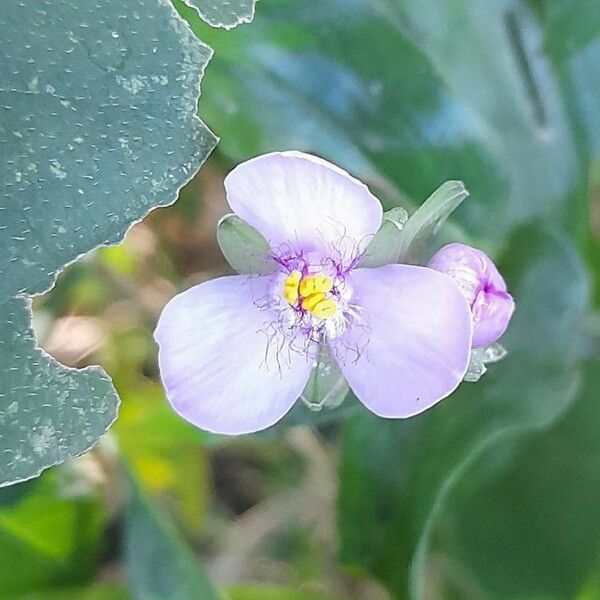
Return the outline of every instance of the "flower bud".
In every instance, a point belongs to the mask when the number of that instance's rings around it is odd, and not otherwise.
[[[513,298],[507,291],[505,282],[490,258],[480,250],[460,243],[451,243],[442,248],[429,260],[428,267],[449,275],[459,286],[471,309],[473,324],[473,348],[483,347],[496,341],[505,332],[515,307]]]

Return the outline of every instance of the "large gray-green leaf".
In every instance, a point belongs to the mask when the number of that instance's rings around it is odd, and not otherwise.
[[[202,18],[213,27],[222,27],[226,29],[230,29],[242,23],[247,23],[251,22],[254,14],[256,0],[181,0],[191,7],[196,9]]]
[[[171,524],[164,520],[132,480],[132,494],[126,518],[125,547],[128,571],[129,588],[135,600],[190,600],[194,599],[211,600],[219,600],[219,595],[210,583],[194,556],[174,529]]]
[[[413,597],[422,598],[421,588],[424,562],[430,541],[430,529],[442,513],[448,492],[457,485],[466,469],[488,448],[488,460],[480,464],[476,474],[479,481],[492,479],[501,472],[508,452],[519,433],[548,426],[570,405],[578,383],[577,359],[580,348],[582,318],[587,299],[587,285],[584,268],[567,240],[529,228],[520,232],[512,241],[505,261],[508,284],[516,299],[517,309],[509,330],[503,341],[509,353],[503,362],[494,365],[479,383],[462,385],[451,397],[424,414],[406,421],[386,421],[364,413],[350,420],[345,429],[339,510],[342,558],[345,562],[364,569],[381,578],[398,598],[405,598],[409,584],[409,567],[412,562]]]
[[[0,180],[3,188],[0,197],[0,246],[4,249],[0,264],[0,297],[44,292],[53,282],[58,269],[98,245],[118,242],[133,222],[143,217],[153,207],[173,202],[180,187],[191,178],[214,145],[215,139],[196,115],[199,81],[212,51],[197,40],[169,4],[155,0],[134,0],[124,11],[121,2],[102,0],[87,7],[74,0],[7,3],[0,16],[0,49],[2,76],[0,83]]]
[[[36,342],[31,328],[29,303],[17,298],[0,303],[0,321],[4,324],[0,330],[0,365],[2,369],[2,386],[0,394],[0,486],[36,476],[44,469],[87,450],[115,419],[117,408],[116,393],[109,379],[99,367],[77,370],[64,367],[36,347]]]
[[[89,4],[72,0],[7,2],[0,13],[0,314],[3,325],[0,337],[0,412],[3,422],[0,432],[0,485],[32,477],[45,468],[89,448],[114,420],[118,400],[110,383],[100,370],[72,371],[63,368],[37,349],[29,325],[29,306],[22,296],[41,293],[51,286],[60,268],[98,245],[118,242],[128,228],[154,207],[172,202],[180,188],[197,170],[216,140],[195,114],[200,78],[212,51],[198,41],[167,1],[137,0],[126,3],[102,0]]]

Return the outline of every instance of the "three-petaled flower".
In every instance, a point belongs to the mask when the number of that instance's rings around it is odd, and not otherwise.
[[[235,213],[269,242],[270,273],[228,276],[202,283],[174,297],[165,307],[154,335],[159,345],[159,367],[170,403],[181,416],[203,429],[218,433],[239,434],[264,429],[282,418],[300,396],[308,380],[320,349],[326,347],[359,400],[377,415],[392,418],[408,417],[424,411],[452,392],[459,385],[468,367],[472,338],[471,309],[453,278],[428,267],[394,264],[376,268],[361,268],[359,263],[382,222],[382,207],[366,186],[341,169],[317,157],[297,152],[285,152],[263,155],[237,166],[224,180],[229,204]]]

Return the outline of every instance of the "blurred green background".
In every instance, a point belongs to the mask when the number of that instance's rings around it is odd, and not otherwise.
[[[202,83],[199,113],[221,140],[215,152],[172,207],[156,210],[130,231],[122,245],[98,250],[66,269],[52,291],[34,302],[34,324],[42,347],[67,366],[103,365],[123,399],[117,423],[93,450],[30,481],[0,490],[0,599],[87,599],[375,600],[412,598],[422,600],[600,600],[600,314],[600,1],[587,0],[259,0],[254,22],[229,32],[209,28],[178,0],[175,5],[198,36],[216,50]],[[464,384],[454,395],[427,413],[406,421],[383,421],[366,412],[350,397],[335,412],[311,413],[300,404],[272,430],[236,439],[205,434],[182,421],[168,408],[158,377],[152,332],[162,305],[180,289],[229,271],[215,241],[216,222],[227,210],[222,183],[226,172],[240,160],[274,149],[300,149],[324,156],[366,181],[387,209],[397,205],[412,210],[446,179],[462,179],[471,193],[438,239],[462,239],[482,248],[497,260],[517,303],[517,312],[503,342],[510,355],[475,384]]]

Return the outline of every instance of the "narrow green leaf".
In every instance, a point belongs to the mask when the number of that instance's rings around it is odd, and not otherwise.
[[[273,272],[276,266],[272,259],[269,245],[262,235],[235,214],[227,214],[219,222],[217,228],[217,239],[224,256],[234,270],[242,274],[263,274]]]
[[[193,599],[212,600],[219,600],[220,596],[208,580],[196,558],[170,523],[163,518],[131,477],[132,484],[131,497],[126,517],[125,534],[125,549],[128,571],[129,588],[134,600],[189,600]]]
[[[383,222],[375,236],[368,246],[359,266],[364,267],[376,267],[397,262],[400,256],[400,252],[402,248],[402,238],[401,233],[409,217],[407,212],[402,207],[396,207],[384,213],[383,218]]]
[[[401,262],[418,264],[425,258],[433,238],[450,215],[462,202],[469,194],[461,181],[447,181],[437,189],[433,193],[417,210],[408,220],[402,230],[398,246],[398,258]]]

